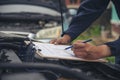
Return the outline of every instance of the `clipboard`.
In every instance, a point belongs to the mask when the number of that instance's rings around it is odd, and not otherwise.
[[[57,45],[46,43],[33,42],[33,44],[34,44],[37,51],[36,53],[41,57],[44,58],[52,59],[56,59],[71,60],[79,61],[94,62],[109,62],[107,60],[103,59],[92,60],[88,60],[81,58],[76,57],[72,51],[71,49],[67,50],[64,50],[65,48],[69,46],[70,45]]]

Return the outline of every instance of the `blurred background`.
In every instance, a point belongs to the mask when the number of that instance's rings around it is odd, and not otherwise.
[[[51,39],[60,37],[63,31],[64,31],[67,29],[72,18],[76,13],[78,8],[84,0],[0,0],[0,32],[9,34],[13,34],[19,36],[26,36],[32,39],[37,40],[43,42],[49,42]],[[109,41],[112,41],[118,38],[120,31],[120,21],[118,18],[114,5],[110,1],[109,5],[104,13],[87,29],[88,30],[84,32],[73,41],[80,39],[84,40],[85,39],[92,38],[93,40],[93,44],[97,45],[102,44]],[[114,58],[107,58],[109,59],[113,61]]]

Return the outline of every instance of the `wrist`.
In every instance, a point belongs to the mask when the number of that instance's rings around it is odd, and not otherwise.
[[[69,35],[65,34],[63,37],[63,39],[67,41],[68,42],[72,41],[71,40],[71,37]]]
[[[111,55],[111,53],[110,48],[106,45],[100,45],[102,46],[98,46],[99,52],[101,52],[101,56],[103,57],[107,57]]]

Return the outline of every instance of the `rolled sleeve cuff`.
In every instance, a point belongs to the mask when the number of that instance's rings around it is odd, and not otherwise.
[[[111,52],[111,56],[116,56],[120,55],[120,38],[112,42],[104,43],[109,47],[110,47]]]
[[[107,42],[109,43],[104,43],[110,48],[111,54],[111,56],[116,56],[117,55],[115,46],[114,46],[112,42]]]

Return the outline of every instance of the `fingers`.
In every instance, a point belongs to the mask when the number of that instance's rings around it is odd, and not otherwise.
[[[65,43],[62,38],[59,38],[59,40],[58,38],[54,44],[58,45],[59,44],[65,44]]]
[[[71,38],[69,35],[65,34],[63,37],[51,40],[50,43],[53,44],[64,44],[62,45],[67,44],[70,42]]]
[[[82,51],[81,52],[77,51],[72,51],[74,52],[76,57],[82,58],[86,58],[86,57],[88,54],[86,52]]]
[[[61,44],[62,40],[60,39],[54,39],[49,42],[52,44]]]
[[[57,39],[53,39],[48,43],[53,44],[55,43]]]
[[[74,48],[80,48],[78,49],[85,47],[86,44],[85,43],[81,43],[83,42],[79,40],[73,43],[73,45]]]
[[[73,51],[75,55],[75,56],[80,58],[92,60],[97,58],[98,57],[94,57],[94,55],[90,53],[85,51],[86,50],[77,51],[79,50],[75,50]]]
[[[54,45],[63,44],[68,44],[68,41],[62,38],[57,38],[59,39],[54,39],[49,42],[52,44],[56,44]]]

